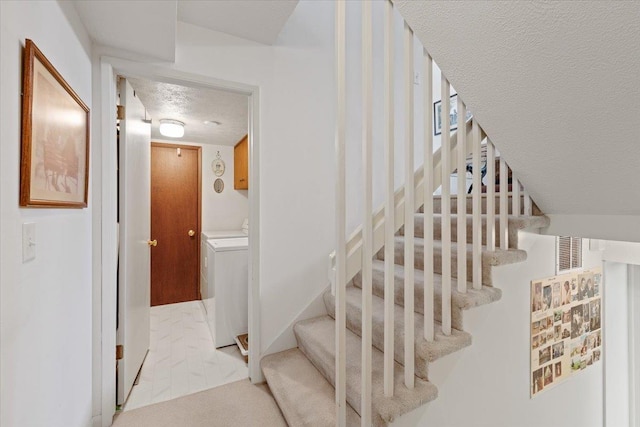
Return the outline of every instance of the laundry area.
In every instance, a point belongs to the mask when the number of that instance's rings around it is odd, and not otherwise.
[[[160,402],[248,378],[248,361],[249,229],[249,111],[248,96],[212,87],[196,87],[136,78],[119,77],[119,98],[123,113],[118,120],[119,186],[119,209],[121,236],[119,284],[118,335],[122,348],[117,371],[118,406],[125,411]],[[149,228],[148,254],[144,254],[131,236],[144,227]],[[151,267],[145,277],[136,266],[146,263]]]
[[[206,321],[212,336],[216,349],[236,344],[243,357],[248,357],[248,312],[247,308],[248,294],[248,219],[244,220],[242,229],[238,230],[214,231],[207,231],[202,233],[201,289],[202,301],[206,314]]]

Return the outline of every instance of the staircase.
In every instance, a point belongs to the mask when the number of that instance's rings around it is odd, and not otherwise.
[[[441,93],[434,96],[433,88],[437,83],[434,63],[429,53],[422,49],[422,78],[416,86],[414,36],[407,22],[397,26],[392,2],[359,2],[361,18],[361,76],[354,80],[362,83],[362,123],[352,124],[362,131],[362,201],[345,200],[347,115],[346,62],[358,52],[347,55],[346,1],[336,0],[336,224],[335,281],[323,296],[328,315],[297,322],[293,328],[299,347],[261,358],[262,371],[288,423],[292,426],[384,426],[438,397],[437,385],[429,381],[429,363],[472,345],[472,336],[464,330],[463,311],[500,300],[502,292],[494,286],[493,268],[526,261],[527,253],[518,248],[518,230],[547,227],[549,221],[536,208],[515,172],[511,170],[475,117],[467,118],[466,107],[459,93],[456,105],[450,105],[451,84],[442,72],[439,81]],[[373,7],[384,7],[384,96],[384,133],[382,138],[385,166],[383,171],[385,203],[375,211],[372,205],[373,183]],[[347,203],[362,202],[362,225],[347,237],[345,228]],[[404,143],[404,185],[395,190],[395,143]],[[394,40],[401,30],[403,39],[402,76],[395,76]],[[403,86],[403,123],[396,123],[394,91],[399,78]],[[423,164],[416,172],[414,154],[417,145],[423,145]],[[433,102],[439,100],[442,112],[451,112],[431,121]],[[422,121],[425,136],[419,142],[414,136],[415,120]],[[457,191],[451,191],[451,175],[459,170],[465,177],[456,181]],[[472,170],[472,195],[467,195],[466,170]],[[423,90],[423,104],[419,109],[414,102],[415,91]],[[404,127],[404,141],[395,141],[395,126]],[[439,128],[441,146],[434,151],[434,130]]]
[[[385,426],[402,415],[436,398],[438,393],[437,386],[428,380],[429,363],[472,345],[472,336],[463,329],[463,311],[500,300],[501,290],[492,286],[492,268],[525,261],[527,253],[518,249],[518,230],[531,230],[548,226],[548,218],[544,216],[509,216],[510,249],[490,251],[484,245],[482,253],[483,270],[482,289],[475,290],[467,277],[467,293],[458,292],[456,272],[457,253],[453,251],[451,259],[454,280],[452,286],[452,333],[447,336],[441,330],[442,275],[438,269],[441,264],[440,221],[434,220],[434,289],[436,330],[435,341],[429,342],[423,338],[423,317],[424,275],[422,269],[422,212],[415,213],[415,333],[415,388],[411,391],[404,386],[404,261],[403,252],[404,228],[396,234],[394,311],[395,323],[394,370],[396,394],[390,398],[384,396],[383,389],[384,311],[384,253],[380,250],[373,263],[373,298],[372,409],[374,426]],[[299,322],[294,328],[299,347],[262,358],[262,369],[273,394],[290,426],[336,426],[335,399],[335,298],[329,289],[323,296],[329,315]],[[347,426],[360,425],[361,377],[361,330],[362,274],[357,274],[346,289],[347,358]],[[486,243],[486,214],[483,210],[483,243]],[[439,198],[435,198],[434,218],[439,218]],[[452,230],[456,230],[457,216],[452,215]],[[457,236],[453,232],[452,239],[457,243]],[[471,249],[466,258],[471,260]]]

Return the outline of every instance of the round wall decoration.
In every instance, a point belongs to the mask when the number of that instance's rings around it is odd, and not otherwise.
[[[220,193],[223,191],[224,187],[224,183],[222,179],[219,178],[215,180],[213,186],[214,190],[216,193]]]
[[[216,159],[213,160],[211,166],[212,170],[215,175],[219,177],[223,175],[225,171],[226,166],[224,161],[221,158],[220,152],[218,150],[217,154]]]

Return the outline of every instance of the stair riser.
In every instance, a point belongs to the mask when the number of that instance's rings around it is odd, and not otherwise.
[[[318,362],[311,347],[307,347],[305,339],[298,334],[294,327],[294,333],[296,337],[297,343],[299,348],[312,363],[316,368],[335,389],[335,370],[333,366],[326,366]],[[351,402],[348,403],[360,414],[359,408],[360,408],[359,404],[354,406]],[[335,348],[335,343],[329,343],[326,345],[330,345]]]
[[[347,328],[359,336],[362,337],[362,319],[361,306],[348,306],[346,320]],[[394,343],[394,360],[404,366],[404,339],[403,341],[404,331],[397,327],[398,322],[395,322],[396,327],[394,333],[395,338]],[[379,350],[384,352],[384,327],[381,325],[375,326],[381,322],[374,322],[372,332],[372,345]],[[428,380],[428,361],[420,357],[416,354],[414,365],[415,367],[415,375],[425,380]],[[324,300],[329,316],[335,319],[335,298],[329,293],[324,294]]]
[[[414,287],[414,312],[424,315],[424,286],[422,281],[415,280]],[[384,300],[384,271],[373,270],[372,280],[373,286],[373,294]],[[395,279],[394,294],[394,300],[396,305],[404,307],[404,277],[396,275]],[[434,290],[434,319],[439,322],[442,322],[442,296],[440,287]],[[451,319],[453,329],[463,330],[463,315],[462,310],[452,304]],[[353,278],[354,285],[360,288],[362,287],[362,277],[360,273]]]
[[[437,195],[434,199],[434,213],[441,213],[441,205],[442,199]],[[451,195],[451,213],[457,213],[457,195]],[[472,197],[468,195],[466,206],[466,212],[471,214],[473,208]],[[487,213],[486,205],[487,197],[481,197],[481,213]],[[498,214],[500,210],[500,201],[499,196],[495,196],[495,213]],[[512,199],[510,195],[508,198],[508,213],[512,215]],[[524,215],[524,197],[521,195],[520,213]],[[534,215],[539,215],[540,213],[534,204]],[[423,208],[420,208],[420,212],[424,212]]]
[[[417,378],[413,389],[409,390],[403,387],[403,367],[395,362],[393,372],[395,394],[393,398],[385,397],[383,391],[383,375],[384,356],[379,350],[374,348],[371,354],[372,360],[371,372],[372,378],[372,405],[373,425],[377,427],[389,424],[399,416],[419,407],[423,404],[437,398],[437,390],[434,385]],[[335,387],[336,362],[335,343],[335,322],[327,316],[320,317],[299,322],[294,327],[294,332],[300,349],[309,360],[331,385]],[[346,401],[360,415],[361,395],[362,389],[360,364],[361,360],[361,340],[352,331],[346,330]]]
[[[267,355],[261,359],[261,367],[270,390],[289,426],[335,427],[336,423],[335,402],[335,390],[299,349],[295,348],[274,354]],[[348,404],[346,408],[347,427],[358,427],[362,424],[360,418]],[[306,393],[299,393],[300,389],[304,389]]]
[[[305,339],[295,333],[299,348],[331,385],[335,388],[335,367],[321,364],[317,362],[319,359],[316,355],[311,347],[307,347]],[[360,387],[353,387],[348,382],[346,392],[348,404],[355,410],[359,416],[361,413],[360,407],[361,399],[361,391]],[[374,426],[383,426],[386,424],[374,413]],[[335,346],[334,342],[327,345]]]
[[[482,255],[482,279],[481,283],[484,285],[491,285],[492,281],[491,266],[488,262],[484,253]],[[414,252],[414,265],[416,269],[423,270],[424,266],[424,247],[416,245]],[[436,247],[433,252],[434,274],[442,274],[442,257],[441,248]],[[404,265],[404,242],[400,242],[396,241],[395,248],[395,254],[394,263],[400,265]],[[468,252],[466,257],[467,267],[467,275],[466,280],[470,282],[473,280],[472,257]],[[452,277],[457,278],[457,257],[452,250],[451,267]],[[382,249],[377,255],[378,259],[384,260],[384,252]]]
[[[422,214],[417,214],[415,219],[414,236],[424,238],[424,219]],[[436,215],[433,222],[434,223],[433,236],[434,240],[442,240],[442,217]],[[509,248],[518,249],[518,228],[511,226],[509,228]],[[458,242],[458,222],[457,217],[451,217],[451,238],[452,242]],[[466,243],[473,243],[472,225],[473,218],[469,216],[466,219]],[[482,218],[482,245],[486,245],[487,240],[486,217]],[[496,246],[499,247],[501,240],[499,230],[499,219],[496,217],[494,232],[496,236]],[[399,232],[400,235],[404,235],[404,225]]]

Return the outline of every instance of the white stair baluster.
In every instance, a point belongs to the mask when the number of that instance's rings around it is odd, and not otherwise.
[[[500,241],[500,247],[503,251],[508,249],[508,183],[508,167],[501,154],[500,159],[500,175],[499,179],[500,187],[500,214],[499,219]]]
[[[362,347],[361,356],[361,403],[360,407],[361,425],[365,427],[370,427],[372,423],[372,301],[372,290],[373,226],[372,215],[373,211],[372,200],[372,160],[373,82],[373,53],[372,4],[371,0],[363,0],[362,5],[362,106],[363,113],[362,140],[362,162],[364,190],[363,199],[364,218],[363,222],[362,267],[362,330],[361,343]]]
[[[394,348],[395,268],[395,218],[394,153],[394,88],[393,71],[394,57],[393,50],[394,42],[393,7],[391,1],[387,0],[385,4],[384,50],[384,98],[385,148],[386,199],[385,208],[385,255],[384,310],[384,392],[385,396],[390,397],[394,395]]]
[[[433,60],[424,50],[424,110],[427,114],[424,114],[424,133],[425,137],[424,150],[424,175],[423,182],[424,204],[424,293],[424,338],[428,341],[434,341],[434,290],[433,277],[434,279],[433,266],[433,130],[432,121],[430,115],[433,99]]]
[[[512,174],[512,215],[519,218],[521,211],[520,183],[515,174]]]
[[[415,381],[414,372],[414,275],[414,186],[414,101],[413,92],[414,88],[413,33],[405,21],[404,28],[404,57],[405,115],[405,187],[404,191],[405,197],[405,228],[404,265],[405,271],[404,294],[404,321],[405,325],[404,348],[404,364],[405,384],[407,388],[413,389]]]
[[[345,159],[346,122],[346,0],[337,0],[335,8],[335,55],[336,105],[336,126],[335,145],[337,165],[335,210],[336,214],[336,310],[336,374],[335,389],[337,426],[346,427],[346,301],[346,234],[345,230],[346,214]]]
[[[441,176],[442,180],[441,189],[441,221],[442,235],[441,239],[442,247],[442,330],[445,335],[451,335],[451,227],[450,204],[450,167],[451,163],[450,156],[450,147],[451,143],[450,138],[450,86],[443,72],[441,78],[441,122],[442,126],[441,133]]]
[[[492,142],[487,137],[487,168],[486,181],[487,185],[486,200],[486,245],[488,251],[495,251],[495,171],[495,149]]]
[[[458,279],[457,284],[457,291],[464,293],[467,291],[466,281],[467,273],[467,254],[466,250],[467,244],[467,227],[466,204],[467,200],[466,177],[466,160],[467,156],[466,143],[466,108],[460,96],[457,96],[457,115],[458,119],[457,140],[457,275]]]
[[[480,127],[474,117],[472,128],[472,142],[473,186],[472,202],[473,204],[472,217],[472,231],[473,235],[472,244],[473,249],[472,254],[472,279],[474,289],[480,289],[482,285],[482,238],[481,215],[481,169],[480,165],[481,145],[481,132]]]
[[[530,196],[527,190],[523,188],[524,202],[524,215],[528,216],[532,216],[533,212],[532,211],[532,201]]]

